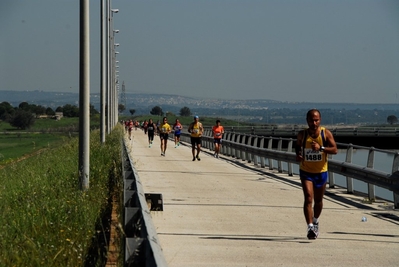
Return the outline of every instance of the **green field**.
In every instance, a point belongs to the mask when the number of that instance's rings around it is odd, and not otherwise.
[[[3,166],[15,160],[34,154],[44,148],[54,148],[60,145],[65,140],[78,135],[79,123],[79,118],[69,118],[65,117],[58,121],[51,119],[37,119],[32,127],[26,130],[21,130],[11,126],[7,122],[0,121],[0,166]],[[91,118],[91,129],[99,128],[99,117],[97,116]]]
[[[36,133],[9,133],[7,134],[0,134],[0,166],[8,163],[14,160],[37,152],[44,148],[53,148],[58,146],[68,137],[64,134],[58,134]]]

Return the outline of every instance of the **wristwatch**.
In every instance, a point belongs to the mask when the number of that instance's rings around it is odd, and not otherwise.
[[[323,146],[321,146],[319,151],[323,152],[325,149],[325,147]]]

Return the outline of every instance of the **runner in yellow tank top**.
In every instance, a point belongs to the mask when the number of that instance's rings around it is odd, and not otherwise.
[[[198,116],[194,116],[194,122],[192,122],[189,126],[188,131],[191,135],[191,140],[193,161],[197,160],[200,161],[200,157],[199,156],[201,149],[201,139],[203,132],[203,127],[201,122],[199,122],[199,118]],[[197,153],[195,153],[195,150],[197,150]]]
[[[337,145],[331,132],[323,127],[320,127],[321,117],[320,111],[316,109],[312,109],[307,112],[306,121],[307,119],[308,128],[298,133],[296,145],[296,151],[297,159],[300,163],[300,176],[304,197],[303,211],[308,228],[307,237],[310,239],[317,239],[319,232],[319,217],[322,211],[323,205],[323,197],[325,192],[326,184],[328,177],[328,172],[327,154],[337,154]],[[314,206],[312,207],[313,202],[314,202]]]

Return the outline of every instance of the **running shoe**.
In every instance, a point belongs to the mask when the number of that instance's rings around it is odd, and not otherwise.
[[[199,162],[201,160],[199,156],[197,155],[196,157]]]
[[[316,239],[318,237],[319,233],[319,223],[317,222],[318,223],[313,223],[314,225],[314,232],[316,235]]]
[[[310,239],[316,239],[318,234],[318,233],[315,232],[315,227],[313,226],[308,226],[307,238]]]
[[[196,161],[194,160],[197,158],[193,157],[192,161]]]

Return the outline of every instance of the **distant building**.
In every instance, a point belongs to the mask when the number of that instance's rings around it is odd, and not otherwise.
[[[61,120],[59,119],[63,118],[63,112],[55,112],[55,119],[57,120]]]

